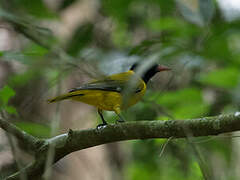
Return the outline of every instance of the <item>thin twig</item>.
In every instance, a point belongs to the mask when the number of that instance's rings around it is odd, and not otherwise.
[[[159,154],[160,159],[167,145],[171,140],[173,137],[168,138],[167,140],[163,145]]]
[[[19,171],[24,168],[23,164],[21,163],[19,158],[17,154],[17,145],[12,136],[10,136],[12,135],[6,132],[6,135],[8,139],[8,141],[10,145],[11,151],[15,161],[18,169]],[[20,174],[20,180],[26,180],[27,178],[26,174],[23,170],[23,173]]]
[[[47,159],[45,165],[45,169],[43,177],[44,180],[46,180],[50,179],[52,173],[52,169],[51,165],[53,164],[55,153],[55,144],[54,142],[51,146],[50,144],[47,154]],[[57,103],[55,117],[51,123],[51,137],[56,136],[59,130],[60,118],[59,111],[60,113],[60,103]],[[58,79],[59,82],[58,85],[57,89],[56,96],[60,94],[61,92],[61,75]]]

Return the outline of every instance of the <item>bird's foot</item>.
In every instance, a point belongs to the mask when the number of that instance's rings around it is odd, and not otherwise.
[[[97,125],[96,129],[99,130],[104,129],[107,125],[107,123],[103,123],[98,125]]]
[[[126,121],[122,119],[118,119],[117,122],[118,123],[124,123]]]

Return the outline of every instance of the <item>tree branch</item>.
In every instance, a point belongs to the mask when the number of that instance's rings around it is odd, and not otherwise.
[[[35,161],[21,171],[7,178],[8,179],[19,179],[20,175],[22,172],[26,173],[30,180],[38,175],[40,176],[43,173],[45,161],[47,157],[47,151],[50,146],[54,146],[55,152],[54,163],[72,152],[95,146],[108,143],[126,140],[140,139],[161,138],[167,138],[171,137],[176,138],[182,138],[191,136],[195,137],[202,136],[217,135],[223,133],[236,131],[240,130],[240,113],[239,112],[229,115],[222,115],[211,117],[206,117],[197,119],[181,120],[155,121],[147,121],[129,122],[118,124],[112,124],[105,127],[99,130],[95,129],[84,130],[78,131],[74,131],[70,130],[67,134],[64,134],[45,140],[46,143],[39,149]]]
[[[6,131],[8,133],[14,136],[23,144],[24,144],[25,148],[28,150],[35,152],[37,151],[44,141],[37,138],[29,134],[24,131],[23,131],[11,123],[6,120],[5,120],[2,118],[0,118],[0,127]]]

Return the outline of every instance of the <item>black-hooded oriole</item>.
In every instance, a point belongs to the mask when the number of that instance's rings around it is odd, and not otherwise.
[[[48,100],[49,103],[55,102],[66,99],[69,99],[82,102],[96,107],[100,116],[102,120],[103,124],[97,125],[100,126],[107,125],[107,122],[104,120],[102,112],[104,110],[110,111],[114,111],[120,118],[119,122],[124,122],[120,115],[121,110],[129,107],[137,103],[142,97],[145,93],[146,89],[146,84],[157,72],[170,70],[170,68],[161,65],[155,64],[145,71],[141,77],[136,77],[137,84],[136,82],[133,92],[127,97],[129,98],[126,105],[123,105],[123,97],[124,89],[128,84],[133,76],[136,75],[136,70],[138,66],[138,62],[132,65],[129,71],[121,73],[111,75],[99,80],[95,80],[76,88],[72,89],[67,93]]]

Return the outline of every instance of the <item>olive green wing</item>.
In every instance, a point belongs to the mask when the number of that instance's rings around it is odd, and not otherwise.
[[[80,90],[96,90],[111,91],[121,93],[128,84],[129,81],[132,76],[132,73],[126,72],[125,73],[121,73],[106,77],[104,79],[100,80],[96,80],[78,87],[70,90],[70,92],[72,92]],[[141,87],[139,84],[136,88],[135,92],[137,92],[141,91]]]

